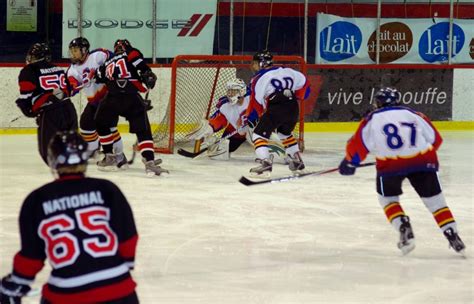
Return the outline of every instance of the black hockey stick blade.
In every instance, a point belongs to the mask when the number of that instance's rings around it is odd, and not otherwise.
[[[190,158],[194,158],[198,156],[208,150],[207,146],[206,148],[203,149],[197,152],[196,153],[187,151],[181,148],[177,150],[177,153],[182,156]]]
[[[323,170],[299,173],[282,177],[267,179],[261,179],[263,180],[255,179],[250,179],[244,176],[239,179],[239,182],[246,186],[250,186],[271,183],[277,183],[290,181],[298,179],[309,176],[316,176],[334,172],[339,170],[339,167]],[[363,167],[375,165],[375,162],[371,162],[367,163],[361,164],[357,167]]]
[[[133,164],[136,156],[136,151],[134,148],[132,151],[132,155],[131,158],[126,162],[130,165]]]

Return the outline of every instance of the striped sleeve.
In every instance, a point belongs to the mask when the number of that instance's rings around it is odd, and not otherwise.
[[[28,196],[22,206],[20,213],[19,221],[21,242],[21,250],[15,255],[13,263],[13,276],[17,283],[29,285],[33,282],[37,273],[43,268],[45,259],[46,259],[44,243],[39,236],[36,229],[36,220],[32,217],[37,213],[33,206],[35,206],[34,196],[34,192]]]
[[[356,132],[349,140],[346,147],[346,159],[355,165],[359,165],[367,156],[370,151],[367,147],[364,142],[363,136],[363,132],[364,128],[368,125],[368,121],[365,117],[359,125]]]

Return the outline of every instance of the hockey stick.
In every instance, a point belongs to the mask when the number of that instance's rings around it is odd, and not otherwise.
[[[126,162],[130,165],[133,164],[136,156],[136,149],[138,149],[138,139],[137,139],[132,147],[132,153],[131,158]],[[144,99],[146,103],[147,100],[148,102],[148,98],[150,91],[150,89],[148,89],[146,93],[145,97]],[[145,103],[145,108],[148,104],[148,108],[146,108],[151,110],[150,105],[150,103],[147,104]]]
[[[11,120],[10,123],[12,123],[23,117],[23,115],[21,115]]]
[[[190,158],[194,158],[200,155],[209,149],[210,146],[208,146],[197,152],[196,153],[187,151],[183,149],[182,148],[178,149],[177,153],[182,156]],[[238,133],[240,129],[239,130],[235,130],[224,137],[221,138],[214,143],[212,144],[214,145],[218,144],[223,141],[233,136]]]
[[[309,176],[316,176],[334,172],[339,170],[339,167],[324,170],[307,172],[303,173],[299,173],[292,175],[276,178],[261,180],[253,180],[243,176],[239,180],[239,182],[246,186],[250,186],[269,183],[274,183],[285,182]],[[357,168],[361,167],[365,167],[375,165],[375,162],[370,162],[368,163],[360,164]]]

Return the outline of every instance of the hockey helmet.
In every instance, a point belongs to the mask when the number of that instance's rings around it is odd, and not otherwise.
[[[262,50],[264,51],[260,51],[254,54],[253,59],[253,61],[259,62],[258,63],[260,69],[273,65],[273,55],[267,50]]]
[[[236,78],[231,80],[226,83],[227,96],[229,99],[231,104],[235,104],[240,100],[238,99],[245,96],[247,92],[247,88],[245,83],[242,79],[238,78]]]
[[[43,60],[47,62],[51,62],[51,50],[47,43],[34,43],[29,49],[26,56],[26,63],[28,64]]]
[[[127,39],[118,39],[114,44],[114,53],[119,54],[126,52],[132,47],[130,43]]]
[[[88,40],[86,38],[82,37],[78,37],[74,39],[69,43],[69,52],[70,58],[72,63],[78,63],[82,62],[85,58],[86,55],[89,54],[90,44]],[[75,54],[73,50],[71,50],[76,48],[79,50],[79,54]]]
[[[388,87],[384,87],[386,88],[381,88],[375,95],[375,99],[377,108],[380,108],[388,106],[393,106],[399,104],[401,99],[401,93],[397,90],[394,88]]]
[[[89,156],[87,149],[88,143],[75,131],[72,130],[68,131],[62,131],[57,133],[51,140],[48,147],[48,163],[51,169],[60,175],[65,174],[83,173],[86,171],[86,167]]]

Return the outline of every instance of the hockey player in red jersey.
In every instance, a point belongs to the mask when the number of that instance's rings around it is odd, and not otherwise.
[[[38,126],[38,146],[40,154],[44,162],[47,163],[47,146],[50,140],[58,130],[73,130],[77,129],[77,116],[76,111],[68,96],[70,89],[63,69],[50,63],[51,59],[51,51],[48,45],[44,43],[35,43],[30,48],[26,57],[26,66],[20,71],[19,78],[20,96],[15,102],[25,116],[35,118]]]
[[[402,181],[407,178],[433,216],[438,225],[448,240],[451,247],[458,253],[463,253],[465,246],[458,234],[456,222],[445,200],[437,173],[439,164],[436,152],[442,143],[440,134],[424,114],[399,105],[401,94],[395,88],[382,88],[376,93],[375,98],[377,109],[366,116],[361,122],[356,132],[347,143],[346,155],[339,167],[339,172],[343,175],[354,175],[356,167],[371,153],[375,154],[377,171],[376,186],[379,201],[389,221],[400,234],[399,248],[405,255],[413,250],[415,246],[413,230],[409,218],[402,208],[399,197],[402,193]]]
[[[151,129],[147,114],[147,107],[140,93],[154,88],[156,81],[156,76],[145,62],[143,56],[140,51],[132,47],[128,40],[124,39],[118,39],[114,45],[114,50],[115,56],[106,61],[101,67],[96,75],[97,82],[106,83],[109,93],[103,101],[96,114],[96,118],[97,128],[105,156],[103,160],[98,162],[98,166],[104,170],[115,167],[119,159],[117,154],[114,154],[112,147],[112,135],[109,130],[121,115],[128,120],[130,128],[130,132],[137,134],[138,147],[145,165],[146,174],[149,176],[159,175],[164,172],[169,172],[160,167],[161,159],[155,159],[154,152],[154,146]]]
[[[273,55],[267,51],[263,51],[255,54],[251,65],[252,70],[256,72],[250,82],[250,102],[246,113],[243,117],[248,118],[255,110],[261,117],[252,135],[252,139],[257,157],[256,161],[260,163],[260,166],[250,169],[250,173],[254,176],[261,177],[269,177],[272,170],[272,165],[273,161],[268,149],[268,140],[273,131],[276,131],[279,138],[285,148],[289,163],[289,169],[293,172],[297,172],[303,170],[305,166],[301,157],[297,141],[294,137],[292,133],[298,121],[299,113],[299,105],[298,100],[302,101],[308,97],[309,93],[309,84],[305,75],[300,72],[290,68],[279,66],[273,66]],[[246,118],[240,123],[244,126]]]
[[[96,129],[95,115],[101,101],[107,95],[107,88],[105,84],[101,83],[95,83],[94,76],[96,71],[105,61],[111,57],[112,53],[105,49],[97,49],[90,51],[90,45],[88,40],[83,37],[78,37],[69,42],[69,49],[71,64],[67,71],[68,79],[72,87],[72,96],[81,90],[87,99],[87,103],[80,117],[79,125],[81,134],[88,143],[89,153],[93,153],[99,150],[99,138]],[[111,127],[111,139],[113,142],[114,151],[120,159],[117,164],[117,169],[127,169],[128,165],[127,160],[123,152],[123,142],[117,128],[118,119],[114,126]]]
[[[209,119],[202,121],[198,129],[187,135],[187,139],[194,140],[204,139],[205,143],[207,143],[209,147],[207,155],[213,159],[229,159],[230,154],[238,149],[246,140],[247,134],[250,138],[252,129],[248,127],[239,129],[238,125],[242,115],[246,112],[249,102],[249,97],[247,94],[247,88],[245,82],[241,79],[237,78],[231,80],[226,83],[226,94],[218,99],[216,106],[217,110],[213,113]],[[269,147],[270,151],[279,155],[284,153],[283,147],[274,141],[269,141]],[[249,125],[253,126],[257,123],[258,119],[257,113],[254,111],[252,116],[247,120]],[[224,128],[221,138],[234,134],[227,139],[216,143],[219,138],[213,135],[218,132]]]
[[[68,131],[56,134],[52,139],[48,151],[48,162],[56,177],[55,180],[35,190],[27,196],[21,208],[19,219],[21,248],[14,258],[12,272],[3,278],[0,285],[0,303],[21,303],[21,298],[29,292],[36,275],[43,269],[45,259],[48,259],[52,269],[49,279],[42,289],[42,303],[66,303],[70,304],[99,303],[139,303],[135,290],[136,284],[129,273],[134,266],[135,253],[138,237],[132,212],[129,204],[119,188],[110,181],[85,177],[88,156],[87,144],[76,131]]]

